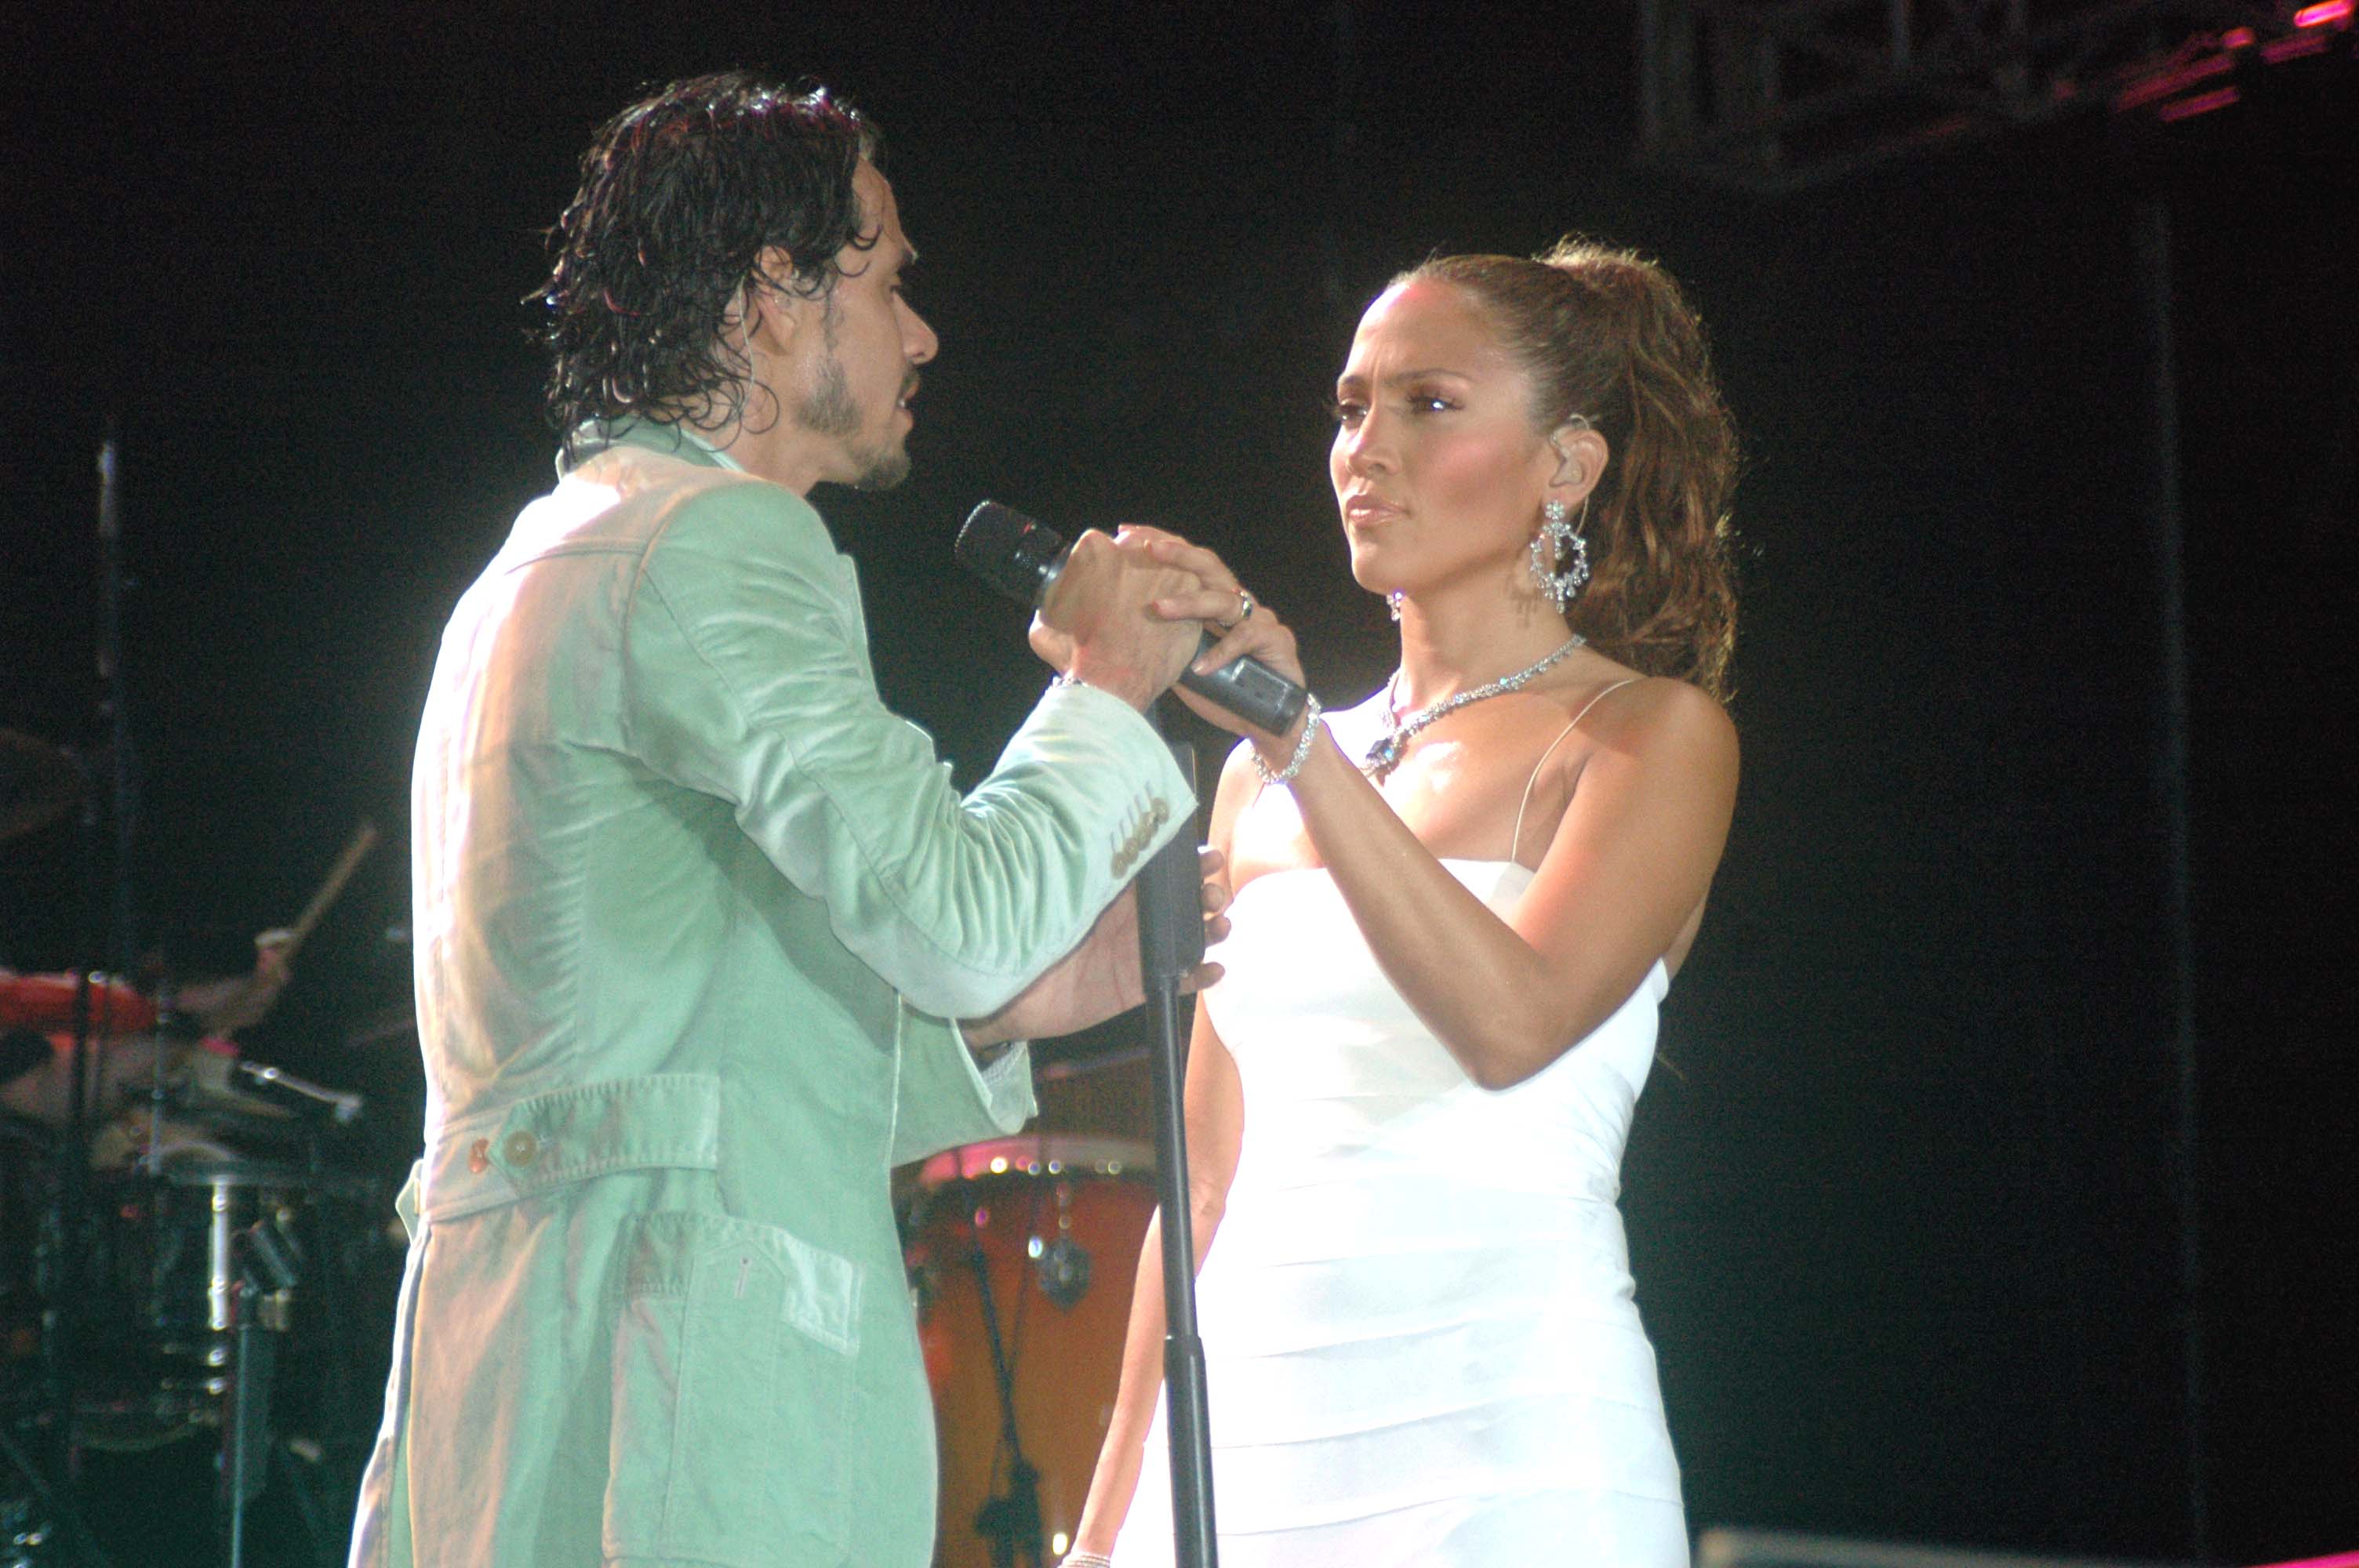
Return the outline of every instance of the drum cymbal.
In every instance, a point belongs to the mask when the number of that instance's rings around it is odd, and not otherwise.
[[[0,841],[35,830],[63,814],[81,796],[84,783],[82,770],[72,755],[60,748],[14,730],[0,728]]]

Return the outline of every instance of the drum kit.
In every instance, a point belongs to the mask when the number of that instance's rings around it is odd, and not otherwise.
[[[170,1543],[108,1541],[100,1507],[141,1486],[133,1456],[205,1452],[214,1517],[174,1521],[212,1551],[206,1561],[250,1562],[249,1511],[276,1477],[313,1542],[306,1560],[339,1561],[347,1517],[323,1499],[321,1444],[280,1431],[290,1404],[318,1423],[345,1397],[351,1369],[315,1347],[343,1342],[331,1320],[350,1280],[356,1238],[376,1245],[387,1194],[347,1162],[361,1098],[245,1059],[169,1001],[101,973],[0,974],[0,1023],[9,1045],[0,1131],[0,1568],[110,1561],[110,1551],[157,1562]],[[82,774],[72,759],[21,734],[0,730],[0,839],[35,829],[67,810]],[[365,824],[296,925],[257,939],[273,966],[290,961],[375,841]],[[109,1477],[104,1499],[90,1477],[100,1469]]]
[[[389,1195],[341,1155],[361,1098],[239,1057],[225,1040],[201,1039],[157,998],[102,974],[0,974],[0,1029],[19,1044],[38,1038],[49,1059],[10,1080],[0,1117],[0,1568],[108,1561],[95,1509],[82,1506],[91,1469],[105,1465],[111,1487],[142,1456],[201,1448],[210,1454],[213,1519],[174,1520],[177,1530],[212,1536],[212,1561],[252,1562],[247,1513],[270,1479],[284,1479],[318,1562],[341,1562],[347,1498],[321,1484],[318,1444],[281,1433],[273,1408],[306,1400],[299,1378],[351,1379],[305,1346],[353,1332],[339,1313],[352,1289],[352,1249],[384,1241]],[[940,1439],[938,1565],[1001,1568],[1053,1562],[1071,1543],[1114,1400],[1138,1250],[1157,1203],[1152,1145],[1099,1130],[1146,1125],[1144,1055],[1133,1053],[1047,1063],[1038,1072],[1043,1117],[1036,1131],[949,1151],[900,1175],[897,1191],[910,1292]],[[0,841],[38,828],[69,808],[84,775],[70,755],[0,729]],[[375,841],[364,825],[293,926],[260,939],[282,964],[299,947]],[[414,1041],[407,1012],[346,1037],[348,1047]],[[79,1026],[85,1070],[78,1086],[68,1067]]]

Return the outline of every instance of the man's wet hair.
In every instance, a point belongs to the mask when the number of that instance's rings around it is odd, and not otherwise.
[[[877,230],[863,231],[853,179],[861,160],[878,161],[882,142],[874,124],[815,82],[789,89],[752,71],[727,71],[677,82],[621,112],[602,127],[582,159],[581,187],[550,234],[556,258],[545,285],[527,299],[546,311],[539,331],[552,357],[546,413],[570,446],[584,424],[634,417],[722,426],[745,418],[748,364],[727,330],[745,288],[769,288],[818,298],[835,286],[840,252],[874,246]],[[774,248],[791,259],[783,275],[763,267],[763,254]]]

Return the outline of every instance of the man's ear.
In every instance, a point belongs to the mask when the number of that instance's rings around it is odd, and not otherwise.
[[[758,253],[754,272],[741,287],[729,319],[729,327],[745,334],[745,341],[775,357],[788,352],[801,329],[805,307],[810,302],[790,287],[794,275],[791,255],[781,247],[768,246]]]
[[[1603,437],[1582,419],[1561,426],[1548,438],[1558,461],[1549,484],[1551,499],[1561,500],[1568,505],[1577,505],[1592,492],[1602,477],[1611,451]]]

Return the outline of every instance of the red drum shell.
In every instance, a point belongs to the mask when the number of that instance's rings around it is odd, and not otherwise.
[[[74,973],[11,975],[0,979],[0,1027],[24,1027],[44,1032],[71,1029],[78,978]],[[153,1028],[159,1015],[156,1004],[124,982],[95,975],[92,977],[91,1015],[93,1033],[100,1036],[139,1033]]]
[[[1038,1470],[1044,1546],[1076,1529],[1114,1398],[1140,1244],[1156,1206],[1151,1148],[1127,1140],[1051,1134],[995,1141],[951,1151],[926,1162],[911,1213],[908,1257],[927,1372],[933,1391],[940,1453],[939,1568],[989,1568],[990,1544],[975,1529],[976,1511],[1006,1483],[1008,1462],[975,1258],[982,1259],[1011,1372],[1016,1427],[1026,1460]],[[1089,1255],[1089,1284],[1069,1306],[1060,1306],[1045,1288],[1038,1257],[1061,1238]]]

